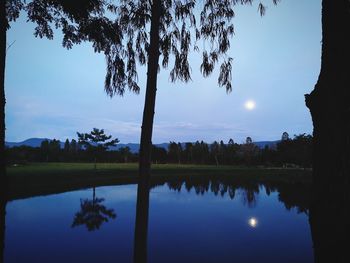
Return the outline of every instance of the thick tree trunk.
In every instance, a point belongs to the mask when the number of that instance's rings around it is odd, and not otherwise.
[[[5,72],[6,50],[6,27],[7,23],[6,14],[5,1],[0,1],[0,181],[5,180],[6,172],[5,144],[5,86]]]
[[[306,104],[310,110],[312,117],[314,128],[314,155],[313,166],[314,182],[321,185],[326,186],[333,182],[344,183],[349,183],[350,171],[350,89],[350,69],[349,65],[350,59],[350,4],[348,0],[323,0],[322,9],[322,48],[321,69],[318,81],[314,89],[310,95],[306,95]]]
[[[157,79],[159,56],[159,28],[160,22],[161,4],[160,0],[154,0],[152,7],[152,15],[150,33],[150,44],[148,54],[148,66],[147,79],[145,101],[143,116],[142,126],[141,131],[140,150],[139,157],[139,176],[149,177],[150,175],[151,158],[152,140],[153,123],[155,106],[157,83]]]
[[[350,171],[350,76],[349,72],[350,50],[350,2],[346,0],[322,0],[322,48],[321,69],[318,81],[310,95],[306,95],[306,103],[311,113],[314,127],[313,182],[313,199],[310,209],[310,224],[314,246],[315,262],[349,262],[350,258],[346,241],[350,233],[349,183]]]

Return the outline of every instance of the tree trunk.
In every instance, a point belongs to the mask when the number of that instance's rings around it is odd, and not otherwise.
[[[330,187],[331,183],[337,182],[341,184],[345,183],[349,184],[350,170],[350,88],[349,64],[350,60],[350,4],[348,0],[323,0],[322,5],[322,48],[321,69],[318,81],[313,91],[309,95],[305,95],[306,99],[306,104],[311,113],[314,127],[314,151],[313,168],[314,182],[325,187]]]
[[[344,243],[350,233],[350,209],[349,205],[350,197],[349,191],[350,163],[350,76],[349,68],[350,54],[350,2],[346,0],[322,0],[322,51],[320,75],[315,88],[310,95],[306,95],[306,105],[310,110],[314,126],[313,159],[313,198],[310,210],[310,218],[309,218],[314,246],[315,262],[349,262],[348,243]]]
[[[151,160],[152,138],[153,124],[155,105],[157,83],[157,79],[159,56],[159,28],[160,22],[161,4],[160,0],[154,0],[152,7],[152,13],[150,33],[150,44],[148,54],[148,66],[145,102],[143,114],[143,118],[141,132],[140,148],[139,157],[139,176],[149,177],[150,175]]]
[[[5,180],[6,172],[5,144],[5,102],[6,104],[5,95],[5,73],[6,51],[6,28],[7,24],[6,13],[6,8],[5,1],[0,1],[0,86],[0,143],[0,181]]]

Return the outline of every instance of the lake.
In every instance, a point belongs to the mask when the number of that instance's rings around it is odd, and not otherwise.
[[[137,185],[127,185],[100,187],[52,195],[35,197],[7,202],[6,209],[6,222],[3,258],[5,263],[36,262],[134,262],[134,249],[139,252],[138,262],[187,262],[259,262],[309,263],[314,261],[313,245],[308,216],[309,188],[303,185],[261,184],[250,182],[241,183],[230,180],[204,179],[202,180],[183,180],[155,183],[143,190],[147,197],[137,207]],[[135,234],[135,225],[136,213],[139,213],[138,226]]]

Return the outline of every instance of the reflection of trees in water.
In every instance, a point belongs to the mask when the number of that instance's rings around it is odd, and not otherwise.
[[[139,180],[137,192],[136,215],[135,225],[134,248],[134,263],[147,263],[147,245],[148,225],[149,203],[150,183],[147,177],[143,176]],[[179,187],[176,184],[175,187]]]
[[[170,190],[180,192],[184,189],[188,192],[193,191],[198,195],[203,195],[210,192],[217,196],[225,197],[227,195],[230,199],[234,199],[237,196],[241,197],[243,204],[249,207],[255,207],[257,203],[259,192],[260,194],[260,187],[263,186],[268,197],[273,192],[278,192],[278,200],[283,203],[286,209],[289,210],[293,208],[296,208],[298,212],[308,213],[310,202],[310,194],[311,184],[278,183],[274,182],[260,183],[256,181],[248,180],[239,180],[228,177],[218,178],[209,178],[205,177],[203,178],[193,178],[179,179],[165,182],[163,181],[151,181],[151,187],[154,187],[166,184]]]
[[[242,196],[242,200],[245,205],[252,207],[256,205],[258,195],[263,184],[267,195],[277,191],[279,192],[278,201],[283,202],[287,210],[297,206],[298,211],[305,212],[309,209],[310,185],[301,185],[282,183],[270,183],[262,184],[258,182],[249,180],[244,181],[230,178],[215,178],[215,179],[203,177],[204,178],[191,178],[187,177],[186,179],[176,179],[168,181],[163,181],[159,178],[151,180],[151,182],[144,178],[141,178],[138,186],[136,212],[135,236],[134,243],[134,263],[147,262],[147,240],[148,224],[149,202],[149,193],[151,188],[163,185],[167,185],[169,189],[178,192],[185,191],[189,192],[194,191],[198,196],[210,192],[219,197],[227,196],[232,200],[237,196],[237,192]],[[299,195],[304,196],[298,198]]]
[[[80,226],[81,225],[85,225],[89,231],[93,231],[99,229],[102,224],[110,219],[115,219],[116,215],[113,209],[108,209],[101,203],[106,199],[102,198],[97,198],[95,194],[95,188],[93,188],[93,200],[86,199],[80,200],[80,210],[75,215],[72,225],[72,227]]]
[[[3,263],[4,261],[5,238],[6,218],[6,209],[8,198],[8,181],[6,176],[0,172],[0,263]]]
[[[259,188],[255,189],[241,189],[241,191],[240,191],[243,204],[246,205],[251,208],[255,207],[257,203],[257,200],[259,192]]]

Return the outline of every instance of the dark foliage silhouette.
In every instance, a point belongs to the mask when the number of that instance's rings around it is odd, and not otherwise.
[[[45,0],[34,0],[30,1],[18,0],[2,0],[0,3],[0,96],[0,156],[2,156],[0,160],[0,174],[6,175],[5,144],[5,89],[4,82],[5,78],[6,44],[6,32],[10,27],[10,22],[15,22],[21,12],[27,14],[27,20],[36,24],[34,31],[34,35],[41,38],[45,37],[49,39],[53,39],[53,28],[61,29],[63,34],[62,45],[68,49],[72,48],[73,44],[79,44],[83,41],[88,41],[92,42],[95,52],[101,52],[109,49],[117,36],[119,27],[111,21],[105,15],[106,12],[113,12],[116,8],[107,0],[82,0],[78,1],[56,0],[49,1]]]
[[[78,138],[78,143],[84,147],[87,151],[91,152],[94,157],[94,166],[95,170],[96,168],[97,157],[107,150],[109,147],[116,146],[116,145],[119,141],[119,139],[112,139],[112,135],[107,135],[105,134],[103,129],[92,128],[94,129],[89,133],[81,133],[77,132]]]
[[[235,144],[231,138],[226,145],[223,141],[208,144],[202,141],[194,143],[181,143],[171,142],[168,146],[168,150],[153,145],[153,152],[152,159],[153,163],[198,164],[237,165],[241,165],[252,166],[261,165],[270,167],[275,166],[279,166],[295,168],[307,168],[312,166],[312,136],[304,134],[294,135],[294,138],[278,142],[275,147],[269,148],[267,145],[262,149],[258,147],[252,142],[248,144]],[[87,146],[79,145],[74,139],[69,143],[67,139],[62,149],[60,146],[60,142],[56,139],[48,141],[43,141],[40,148],[34,148],[26,146],[15,147],[7,149],[8,160],[10,164],[25,164],[29,162],[95,162],[95,159],[100,162],[138,162],[138,157],[137,153],[133,153],[126,147],[115,150],[111,148],[107,150],[111,145],[99,148],[94,142]]]
[[[235,5],[253,4],[253,0],[239,0],[221,2],[207,0],[202,3],[196,3],[196,1],[140,1],[136,2],[125,0],[119,3],[116,8],[116,20],[119,27],[117,41],[105,51],[107,62],[107,73],[105,83],[105,90],[111,96],[116,94],[123,95],[126,88],[137,93],[141,90],[137,83],[137,61],[142,65],[147,65],[147,76],[146,93],[141,130],[139,168],[139,175],[148,177],[150,173],[153,124],[157,84],[157,75],[161,67],[168,68],[170,60],[174,60],[170,73],[171,82],[177,80],[188,82],[191,78],[191,69],[188,57],[191,51],[199,52],[202,45],[196,45],[201,40],[210,43],[210,49],[202,49],[202,62],[200,69],[203,76],[207,77],[213,72],[215,65],[221,61],[220,71],[217,83],[229,92],[232,88],[231,82],[232,58],[226,55],[230,45],[230,38],[234,33],[232,19],[235,15],[234,10]],[[265,7],[260,3],[258,8],[261,14],[265,14]],[[194,12],[194,8],[201,8],[200,12]],[[279,1],[273,0],[274,5]],[[123,40],[121,36],[126,36]]]
[[[79,225],[85,225],[88,231],[92,231],[97,230],[100,228],[102,224],[109,221],[109,219],[115,219],[116,215],[113,209],[107,209],[102,203],[104,200],[104,198],[97,198],[95,194],[95,186],[93,189],[93,196],[92,200],[84,199],[80,200],[80,211],[76,213],[71,227],[81,226]]]

